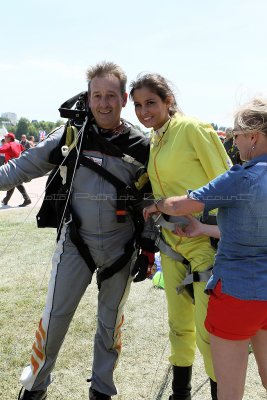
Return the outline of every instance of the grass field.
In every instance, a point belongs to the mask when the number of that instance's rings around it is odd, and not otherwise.
[[[50,264],[55,242],[55,231],[51,229],[37,229],[35,222],[35,213],[28,209],[13,209],[0,212],[0,249],[1,253],[0,300],[0,400],[16,400],[20,387],[18,380],[22,369],[28,363],[35,330],[43,309],[50,272]],[[168,359],[168,333],[166,303],[164,291],[153,287],[150,280],[141,283],[133,284],[130,296],[125,311],[126,320],[123,330],[123,348],[121,360],[115,372],[115,379],[120,393],[113,400],[167,400],[170,393],[170,377]],[[92,347],[96,318],[97,287],[94,280],[84,296],[78,308],[59,356],[54,373],[54,382],[49,388],[49,400],[77,400],[88,399],[88,384],[85,380],[90,377],[92,360]],[[210,400],[208,383],[201,358],[197,352],[193,380],[193,400]],[[250,356],[246,390],[244,400],[267,399],[258,377],[253,355]]]

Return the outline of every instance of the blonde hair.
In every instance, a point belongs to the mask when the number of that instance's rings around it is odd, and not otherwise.
[[[237,111],[235,115],[236,121],[239,127],[244,131],[255,132],[259,132],[267,136],[267,99],[256,97],[249,102],[244,105]]]

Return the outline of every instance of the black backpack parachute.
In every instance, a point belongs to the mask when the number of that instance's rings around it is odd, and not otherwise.
[[[64,133],[58,147],[51,152],[50,157],[51,162],[57,165],[51,172],[46,183],[45,196],[43,203],[36,217],[37,219],[37,226],[40,228],[48,227],[55,228],[60,232],[61,225],[65,210],[67,210],[66,202],[67,202],[69,195],[68,180],[71,172],[70,169],[73,164],[73,159],[71,163],[71,156],[68,158],[63,156],[62,151],[62,146],[66,146],[66,142],[72,142],[76,139],[75,134],[83,125],[87,117],[88,123],[93,123],[93,115],[88,105],[86,90],[70,98],[61,105],[59,109],[60,117],[69,119],[65,125]],[[66,184],[62,184],[62,178],[60,174],[60,169],[59,165],[64,166],[68,164],[68,170],[69,170]],[[79,139],[77,138],[77,144]]]
[[[81,127],[85,121],[86,117],[91,121],[93,121],[93,115],[89,107],[87,98],[89,93],[87,91],[83,91],[69,99],[62,104],[59,109],[60,115],[63,118],[67,118],[71,124],[77,127]]]

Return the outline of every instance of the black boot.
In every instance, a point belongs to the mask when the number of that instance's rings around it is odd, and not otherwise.
[[[184,367],[173,366],[173,376],[172,387],[173,393],[169,398],[169,400],[191,400],[191,384],[192,370],[192,366]]]
[[[29,198],[28,200],[24,200],[24,202],[23,203],[18,206],[20,207],[24,207],[31,204],[31,200]]]
[[[14,194],[15,187],[11,189],[6,192],[6,196],[5,197],[2,201],[3,206],[4,205],[7,205],[9,201],[12,196],[13,192]]]
[[[93,390],[90,386],[89,393],[89,400],[111,400],[111,397],[110,396],[99,392],[94,389]]]
[[[20,207],[24,207],[32,203],[31,202],[31,201],[29,196],[26,191],[25,187],[22,185],[18,185],[16,188],[19,190],[23,197],[24,201],[23,203],[18,206]]]
[[[217,382],[213,381],[210,377],[210,383],[211,395],[211,399],[213,400],[217,400]]]
[[[29,391],[23,388],[22,388],[19,394],[18,400],[43,400],[47,399],[47,389],[43,390]]]

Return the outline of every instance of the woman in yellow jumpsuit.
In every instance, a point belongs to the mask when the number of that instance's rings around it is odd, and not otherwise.
[[[230,167],[230,161],[218,136],[211,126],[195,119],[184,115],[178,108],[173,92],[165,78],[157,74],[146,74],[137,76],[137,80],[131,83],[130,98],[133,100],[136,114],[140,122],[147,128],[152,128],[150,156],[148,167],[148,172],[155,198],[167,197],[186,194],[188,188],[193,190],[206,184],[220,174],[224,173]],[[217,390],[211,358],[209,339],[208,333],[204,326],[208,301],[208,297],[204,292],[206,282],[193,282],[194,304],[192,298],[186,290],[177,295],[177,289],[185,278],[188,268],[193,272],[207,271],[213,264],[215,252],[208,237],[202,236],[193,238],[179,237],[169,230],[162,228],[162,235],[165,242],[177,253],[185,258],[184,262],[179,262],[161,251],[161,260],[168,307],[169,333],[171,352],[169,359],[173,367],[172,394],[168,400],[191,400],[191,384],[192,366],[195,356],[196,344],[202,354],[207,374],[210,378],[212,399],[217,400]]]

